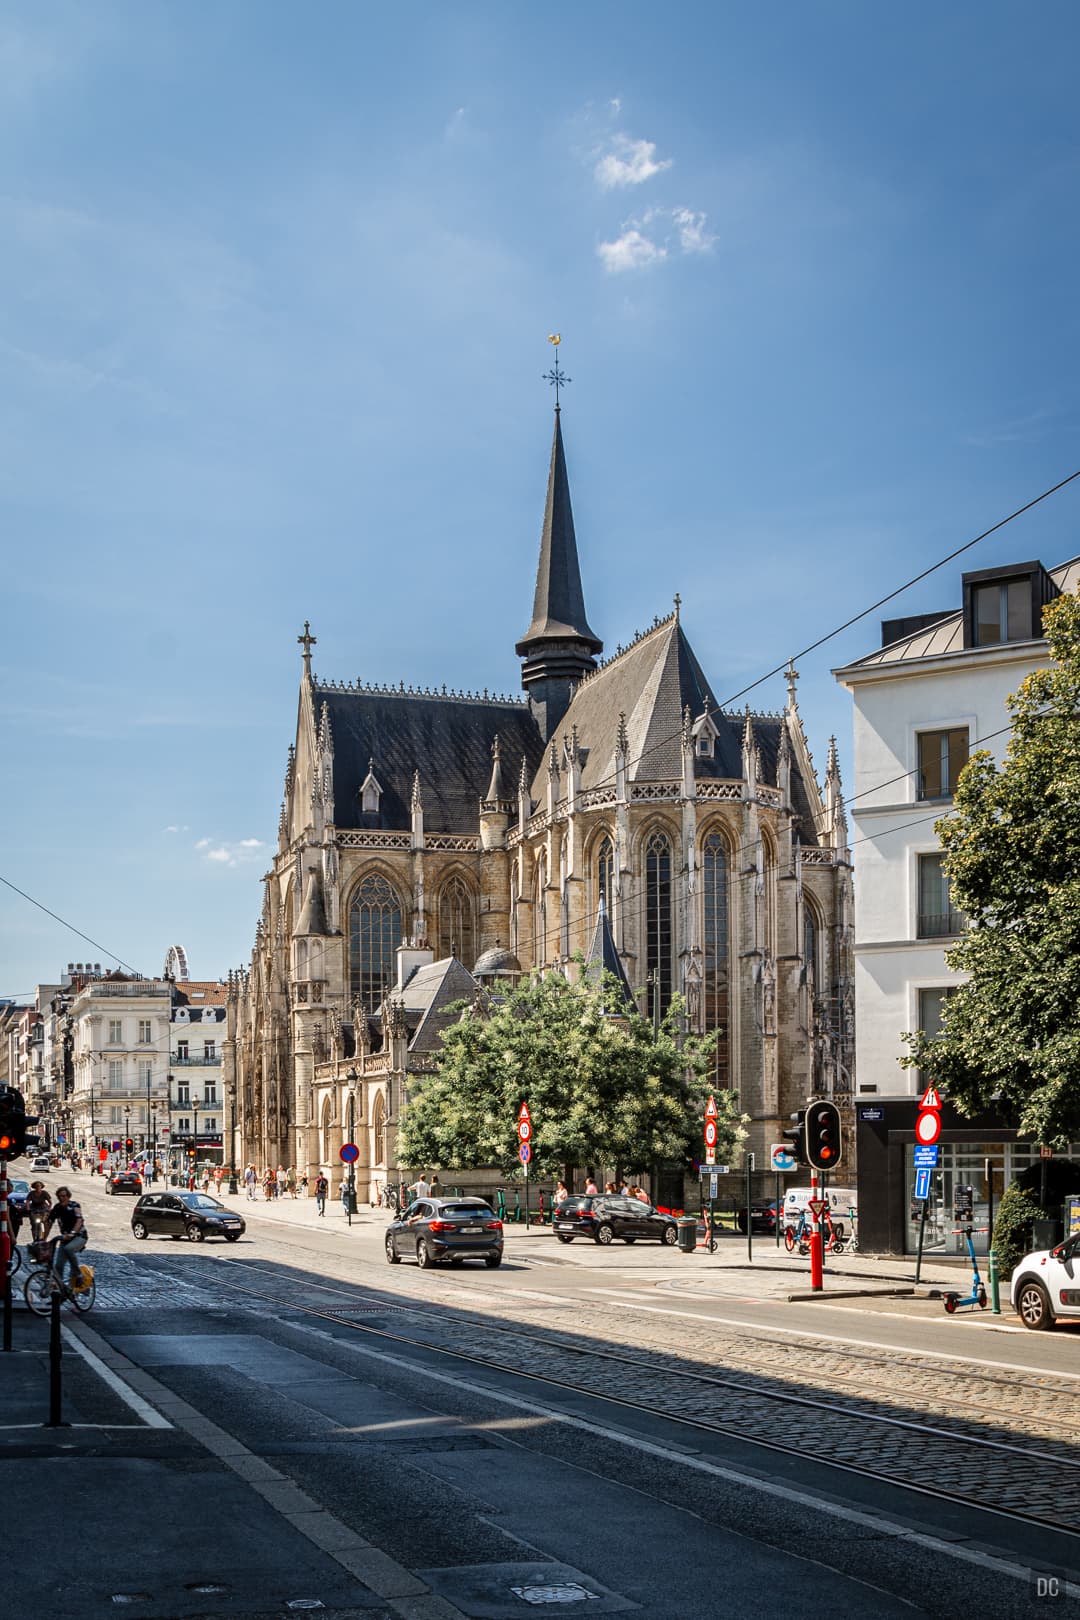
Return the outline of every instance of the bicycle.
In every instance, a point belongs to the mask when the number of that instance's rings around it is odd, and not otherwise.
[[[785,1228],[784,1235],[785,1246],[790,1254],[798,1246],[800,1256],[806,1258],[810,1252],[810,1241],[812,1230],[808,1211],[804,1208],[800,1213],[799,1221],[796,1227],[789,1225]],[[826,1209],[821,1216],[821,1229],[826,1238],[824,1245],[824,1251],[838,1255],[844,1253],[845,1243],[844,1230],[842,1226],[834,1225],[830,1214]]]
[[[23,1290],[26,1306],[35,1314],[42,1316],[50,1314],[54,1295],[59,1293],[61,1298],[69,1300],[80,1313],[88,1312],[93,1306],[96,1296],[94,1268],[84,1264],[79,1267],[80,1283],[73,1287],[59,1282],[53,1271],[53,1256],[58,1238],[49,1240],[41,1240],[31,1245],[31,1255],[36,1263],[26,1279]]]

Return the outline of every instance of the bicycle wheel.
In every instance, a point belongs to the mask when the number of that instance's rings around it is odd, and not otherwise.
[[[845,1243],[841,1238],[836,1237],[830,1247],[830,1252],[839,1255],[843,1255],[845,1248]]]
[[[30,1272],[23,1289],[25,1303],[30,1310],[41,1317],[50,1314],[52,1297],[51,1272],[48,1268],[40,1268]]]
[[[784,1231],[784,1241],[788,1254],[794,1251],[796,1239],[794,1230],[791,1226],[787,1226]]]
[[[96,1296],[96,1282],[92,1272],[87,1285],[73,1294],[73,1302],[77,1311],[81,1313],[88,1312],[93,1306]],[[87,1270],[91,1268],[83,1268]]]

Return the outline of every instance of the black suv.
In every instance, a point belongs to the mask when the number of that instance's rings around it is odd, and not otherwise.
[[[672,1247],[677,1241],[677,1223],[672,1216],[662,1213],[644,1201],[628,1196],[570,1196],[554,1209],[553,1228],[559,1242],[568,1243],[578,1236],[593,1239],[597,1244],[606,1245],[618,1237],[629,1244],[640,1238],[657,1240]]]

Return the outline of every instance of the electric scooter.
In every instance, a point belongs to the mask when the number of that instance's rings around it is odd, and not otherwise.
[[[986,1290],[981,1280],[974,1248],[971,1226],[966,1226],[964,1231],[973,1273],[971,1294],[962,1296],[954,1292],[946,1292],[943,1297],[943,1305],[947,1314],[954,1314],[960,1306],[976,1306],[984,1310],[988,1303]]]

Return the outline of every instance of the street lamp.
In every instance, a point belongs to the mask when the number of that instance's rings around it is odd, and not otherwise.
[[[197,1168],[198,1158],[198,1117],[199,1105],[197,1097],[194,1097],[192,1102],[193,1114],[193,1154],[194,1162],[192,1166],[191,1183],[194,1187],[195,1174],[194,1173]]]
[[[237,1089],[235,1083],[231,1083],[229,1087],[230,1116],[229,1175],[228,1190],[229,1194],[235,1196],[238,1192],[238,1187],[235,1160],[236,1130],[236,1111]]]
[[[130,1154],[128,1148],[128,1143],[131,1139],[131,1130],[130,1123],[131,1109],[129,1104],[124,1108],[125,1126],[124,1156],[130,1161]]]

